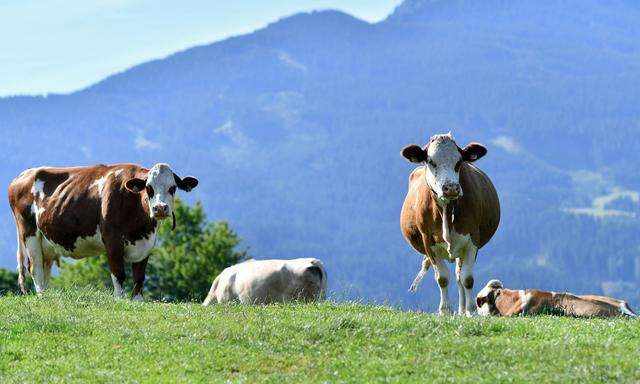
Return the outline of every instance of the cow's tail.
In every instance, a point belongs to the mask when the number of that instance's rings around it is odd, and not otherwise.
[[[430,268],[431,262],[429,258],[425,256],[423,260],[421,269],[416,276],[410,288],[409,287],[409,292],[416,292],[421,282],[429,268]]]
[[[217,301],[215,294],[215,292],[217,288],[219,282],[220,276],[217,276],[212,284],[212,285],[208,294],[202,305],[207,306],[213,303],[216,303]]]
[[[629,306],[627,302],[623,302],[620,307],[620,310],[624,315],[632,317],[638,317],[638,316]]]
[[[25,263],[25,258],[23,250],[24,250],[22,245],[20,241],[18,242],[17,257],[17,262],[18,282],[20,290],[24,294],[28,293],[26,288],[25,279],[26,271],[27,269]]]

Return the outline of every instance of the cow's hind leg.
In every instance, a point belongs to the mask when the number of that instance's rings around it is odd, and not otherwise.
[[[31,268],[30,272],[33,279],[36,291],[39,294],[46,290],[48,280],[45,274],[44,263],[44,257],[42,249],[41,235],[37,234],[36,235],[27,237],[25,242]]]
[[[26,283],[25,279],[26,271],[25,261],[26,255],[25,245],[22,240],[22,236],[18,233],[17,244],[17,262],[18,282],[20,290],[23,294],[27,294]]]

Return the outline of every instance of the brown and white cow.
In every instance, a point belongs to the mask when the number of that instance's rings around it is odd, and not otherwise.
[[[496,231],[500,221],[500,206],[496,191],[488,176],[472,163],[485,155],[487,151],[485,147],[475,142],[461,149],[450,134],[433,136],[426,146],[410,145],[401,150],[402,156],[414,163],[425,163],[414,170],[409,177],[408,192],[401,211],[401,229],[405,238],[414,249],[424,255],[422,266],[409,291],[415,291],[430,265],[434,266],[436,280],[440,288],[439,314],[448,314],[452,312],[448,295],[449,270],[445,261],[455,262],[457,279],[459,290],[459,314],[472,315],[476,313],[476,306],[472,291],[474,283],[473,270],[478,250],[488,242]]]
[[[478,293],[476,300],[480,315],[488,315],[508,317],[522,315],[549,314],[582,317],[610,317],[626,315],[632,317],[637,316],[624,301],[605,296],[587,295],[576,295],[565,292],[551,292],[532,289],[522,290],[516,290],[506,289],[499,280],[490,280],[484,288]]]
[[[132,296],[135,300],[141,300],[148,255],[155,244],[158,221],[171,217],[175,228],[173,206],[176,187],[188,192],[197,186],[198,180],[192,177],[179,178],[167,164],[160,163],[149,169],[133,164],[102,165],[66,168],[44,167],[27,169],[11,182],[8,191],[9,201],[17,226],[18,242],[17,255],[20,288],[25,292],[25,258],[28,257],[29,268],[38,294],[47,288],[52,264],[62,256],[78,259],[106,253],[116,297],[122,297],[125,276],[124,263],[131,262],[134,285]]]

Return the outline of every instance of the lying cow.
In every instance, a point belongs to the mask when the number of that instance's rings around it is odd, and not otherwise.
[[[299,300],[304,302],[325,300],[327,285],[327,275],[323,265],[320,260],[311,258],[303,258],[290,260],[249,260],[227,268],[215,278],[208,295],[203,304],[237,302],[244,304],[256,304],[285,303]]]
[[[489,242],[498,227],[500,218],[500,206],[496,191],[488,176],[472,163],[484,156],[487,151],[485,147],[475,142],[461,149],[451,135],[434,135],[426,146],[410,145],[402,149],[402,155],[411,162],[425,164],[412,172],[409,178],[408,190],[401,212],[401,229],[405,238],[414,249],[423,255],[422,267],[409,291],[415,291],[430,265],[434,266],[436,280],[440,288],[439,314],[447,314],[452,312],[448,295],[449,270],[445,261],[456,262],[456,274],[459,291],[459,313],[469,315],[476,313],[476,307],[473,297],[473,269],[479,249]]]
[[[476,301],[480,315],[489,315],[510,317],[515,315],[540,314],[550,314],[581,317],[611,317],[623,315],[637,317],[636,313],[632,311],[626,302],[605,296],[585,295],[575,295],[564,292],[552,292],[537,290],[512,290],[504,288],[501,282],[497,280],[490,280],[477,296]]]
[[[198,180],[192,177],[179,178],[167,164],[156,164],[150,170],[134,164],[116,164],[66,168],[43,167],[26,170],[11,182],[8,191],[9,202],[16,222],[18,238],[17,256],[20,288],[25,294],[25,258],[28,257],[29,268],[38,294],[47,288],[52,264],[62,256],[78,259],[106,253],[116,297],[122,297],[125,275],[124,262],[131,262],[134,285],[132,295],[135,300],[141,300],[148,255],[155,244],[158,221],[171,217],[175,228],[173,206],[176,189],[189,191],[197,186]]]

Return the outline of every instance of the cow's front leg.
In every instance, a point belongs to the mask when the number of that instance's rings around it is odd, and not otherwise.
[[[449,269],[447,265],[443,258],[436,257],[436,262],[434,266],[435,276],[436,281],[440,289],[440,296],[439,315],[448,315],[452,314],[448,291],[449,277]]]
[[[134,284],[132,294],[132,301],[143,301],[143,286],[145,278],[145,272],[147,263],[149,257],[148,256],[140,262],[132,263],[132,270],[133,280]]]
[[[477,248],[472,244],[470,244],[467,249],[466,255],[462,261],[461,270],[461,280],[465,294],[465,305],[466,309],[465,314],[468,316],[472,316],[477,314],[477,306],[473,296],[473,288],[474,284],[473,269],[477,255]]]
[[[459,299],[458,314],[463,316],[466,312],[466,300],[465,298],[466,294],[465,289],[463,283],[462,272],[463,260],[460,256],[456,260],[456,279],[458,287],[459,295]]]
[[[105,241],[105,246],[106,246],[108,262],[114,289],[114,294],[117,299],[122,298],[124,291],[124,281],[126,276],[124,266],[124,245],[122,241]]]

